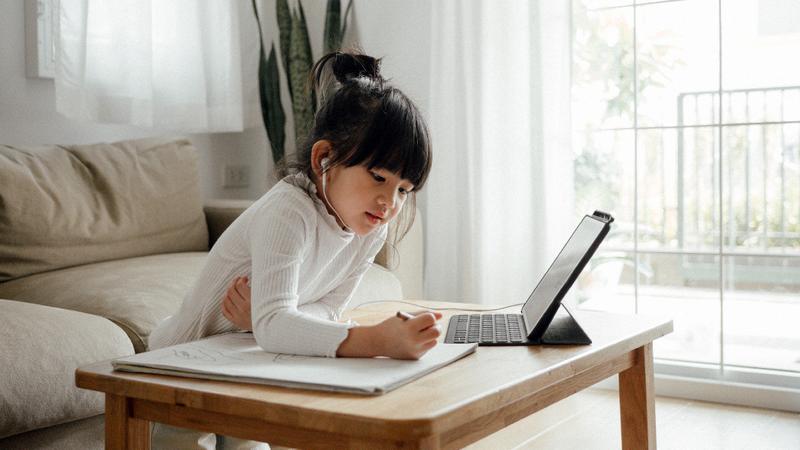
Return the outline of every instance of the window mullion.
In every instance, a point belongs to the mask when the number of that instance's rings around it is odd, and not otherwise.
[[[718,0],[718,33],[719,53],[718,70],[719,74],[718,81],[718,95],[719,109],[717,129],[718,137],[718,150],[719,160],[718,171],[719,199],[719,238],[718,242],[719,246],[719,297],[720,301],[719,316],[720,323],[719,342],[719,357],[720,361],[719,366],[720,372],[724,373],[725,362],[724,345],[725,326],[724,325],[724,288],[725,290],[723,248],[724,244],[723,235],[723,185],[722,176],[723,156],[722,123],[723,109],[722,105],[723,99],[723,46],[722,23],[722,0]]]
[[[637,7],[635,3],[633,7],[633,117],[634,139],[634,200],[633,204],[634,210],[634,297],[635,314],[639,312],[639,277],[640,257],[638,249],[639,237],[639,222],[638,205],[639,201],[638,194],[639,193],[638,160],[639,151],[638,144],[639,129],[638,128],[638,90],[637,25]]]

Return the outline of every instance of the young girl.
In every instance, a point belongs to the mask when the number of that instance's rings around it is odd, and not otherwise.
[[[400,91],[388,85],[379,73],[379,60],[365,55],[336,52],[324,56],[312,69],[313,88],[319,93],[323,71],[329,67],[338,82],[338,89],[321,105],[308,139],[299,150],[294,173],[285,177],[230,225],[211,250],[205,267],[177,313],[159,325],[150,335],[150,349],[158,348],[235,330],[234,325],[223,316],[220,308],[227,289],[239,277],[249,277],[252,296],[252,330],[259,346],[271,352],[334,357],[338,356],[418,358],[435,345],[440,330],[432,313],[420,314],[406,321],[392,316],[377,326],[365,327],[337,321],[359,281],[386,240],[387,225],[424,184],[432,163],[428,129],[415,105]]]
[[[251,329],[257,342],[265,351],[303,355],[365,357],[382,356],[416,360],[435,345],[441,330],[437,322],[441,315],[425,311],[406,321],[393,316],[372,327],[337,321],[358,284],[387,238],[387,225],[407,205],[413,215],[415,192],[422,188],[431,167],[431,152],[428,129],[418,109],[402,92],[386,83],[379,73],[379,60],[365,55],[334,52],[323,57],[312,69],[313,89],[319,94],[324,71],[334,74],[337,89],[322,102],[307,140],[298,150],[298,159],[291,172],[231,224],[211,249],[205,267],[177,313],[160,324],[149,337],[151,350],[236,330],[236,326],[224,317],[221,306],[228,287],[247,276],[251,286],[237,285],[250,302],[250,317],[230,316],[243,328]]]

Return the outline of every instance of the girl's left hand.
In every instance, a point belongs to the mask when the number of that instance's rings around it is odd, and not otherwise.
[[[248,277],[236,277],[225,294],[221,307],[222,312],[225,317],[238,328],[245,331],[252,331],[251,304],[251,290],[248,285]]]

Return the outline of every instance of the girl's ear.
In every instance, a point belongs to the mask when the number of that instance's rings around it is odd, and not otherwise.
[[[331,143],[326,140],[320,140],[313,143],[311,154],[311,164],[312,170],[317,176],[321,176],[324,170],[322,162],[326,158],[330,159],[333,155]]]

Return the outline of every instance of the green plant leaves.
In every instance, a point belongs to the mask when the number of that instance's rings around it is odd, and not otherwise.
[[[306,137],[312,125],[316,108],[316,99],[307,82],[313,63],[305,16],[302,3],[299,3],[299,13],[292,13],[292,26],[290,39],[289,60],[289,78],[292,92],[294,92],[293,107],[296,143],[299,145]]]
[[[342,38],[343,38],[340,17],[341,5],[339,0],[328,0],[326,9],[326,13],[324,33],[324,54],[340,50]]]
[[[292,17],[287,0],[276,0],[276,14],[279,31],[279,40],[282,59],[283,63],[284,73],[289,74],[290,46],[292,27]],[[290,98],[294,99],[291,83],[289,83],[289,88]]]
[[[255,0],[252,3],[259,31],[259,60],[258,73],[259,95],[262,117],[271,147],[273,159],[276,163],[284,157],[285,138],[285,118],[280,93],[280,84],[278,68],[275,56],[274,43],[271,47],[269,58],[265,58],[265,54],[260,20]]]
[[[274,163],[278,163],[285,156],[285,131],[286,117],[281,100],[280,77],[280,65],[286,75],[294,120],[296,145],[300,145],[310,132],[317,106],[316,94],[310,90],[309,76],[314,60],[309,38],[306,19],[301,1],[297,0],[298,10],[293,12],[286,0],[276,0],[276,15],[282,64],[278,63],[274,44],[271,45],[269,57],[265,56],[261,24],[255,0],[251,0],[258,25],[261,44],[260,49],[258,76],[259,82],[259,94],[263,120],[270,143]],[[349,1],[342,21],[340,0],[327,0],[324,36],[325,53],[339,50],[346,30],[348,16],[352,5],[352,0]]]
[[[268,59],[264,61],[264,56],[263,46],[261,52],[261,61],[259,65],[259,86],[262,109],[262,115],[269,138],[274,162],[278,162],[284,157],[285,151],[285,124],[286,120],[280,96],[281,95],[280,88],[278,66],[276,59],[274,45],[273,43]]]

